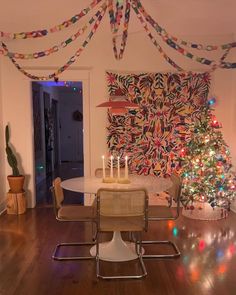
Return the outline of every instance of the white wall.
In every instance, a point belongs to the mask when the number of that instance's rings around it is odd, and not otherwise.
[[[234,169],[235,173],[236,171],[236,160],[235,162],[236,156],[236,114],[236,71],[233,71],[232,76],[232,82],[233,86],[232,95],[232,102],[231,107],[232,105],[231,114],[232,118],[231,131],[231,138],[228,140],[231,142],[228,142],[230,146],[231,150],[231,154],[233,159]],[[232,202],[231,206],[231,210],[235,212],[236,214],[236,199]],[[236,52],[234,52],[234,61],[236,58]],[[236,33],[234,36],[234,39],[236,39]]]
[[[85,174],[92,173],[96,167],[101,166],[101,156],[106,150],[106,109],[96,109],[96,105],[108,99],[105,75],[105,70],[113,70],[121,72],[154,72],[175,71],[160,55],[148,38],[136,21],[131,20],[130,28],[134,33],[129,35],[124,58],[120,61],[116,61],[113,55],[111,38],[108,17],[107,15],[91,42],[74,65],[80,67],[78,70],[68,70],[60,76],[61,80],[81,80],[79,76],[85,73],[85,80],[88,86],[87,92],[84,96],[87,113],[84,113],[85,119],[85,158],[86,156]],[[34,206],[32,199],[34,192],[33,174],[32,123],[32,114],[30,86],[30,80],[22,75],[6,58],[2,58],[2,91],[3,125],[10,121],[12,132],[12,141],[21,156],[23,169],[27,177],[29,206]],[[213,73],[212,86],[210,92],[220,98],[216,107],[217,118],[224,126],[223,132],[232,152],[232,147],[236,146],[233,125],[235,110],[233,111],[235,87],[233,83],[234,75],[232,70],[219,70]],[[36,74],[53,71],[48,68],[61,66],[75,51],[79,46],[79,42],[74,42],[72,46],[46,58],[25,62],[25,66],[34,66],[35,70],[30,71]],[[45,49],[67,37],[72,32],[69,28],[65,34],[61,32],[50,38],[33,41],[29,40],[10,43],[12,50],[18,50],[24,52],[30,52],[41,48]],[[208,68],[179,55],[173,50],[163,45],[168,54],[178,63],[188,70],[206,70]],[[185,36],[185,39],[209,43],[219,43],[233,41],[232,35],[225,36]],[[9,172],[8,166],[4,171],[4,178]],[[236,163],[236,155],[234,151],[234,163]],[[206,53],[196,52],[202,56]],[[45,70],[36,70],[41,68],[44,66]]]
[[[2,92],[1,85],[2,87],[1,78],[1,59],[0,61],[0,139],[1,137],[0,144],[0,167],[1,165],[0,174],[0,215],[5,206],[6,191],[5,186],[5,159],[4,161],[5,153],[4,134],[3,116],[2,99]]]
[[[215,107],[215,114],[218,121],[222,123],[222,130],[224,138],[226,142],[229,146],[230,151],[233,165],[236,166],[236,147],[235,126],[236,128],[235,121],[235,111],[236,113],[235,104],[235,92],[236,90],[234,81],[236,81],[234,77],[235,73],[233,70],[229,71],[218,70],[212,77],[212,93],[217,99]]]

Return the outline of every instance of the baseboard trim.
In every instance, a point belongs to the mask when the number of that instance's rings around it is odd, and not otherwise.
[[[230,208],[231,211],[235,213],[236,213],[236,208]]]
[[[0,205],[0,215],[2,215],[6,210],[6,203],[4,202],[3,201]]]

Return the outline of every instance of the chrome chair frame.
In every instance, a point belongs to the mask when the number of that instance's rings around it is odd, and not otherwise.
[[[135,247],[136,253],[138,257],[142,272],[140,275],[135,275],[105,276],[101,274],[100,269],[99,248],[99,241],[100,233],[105,232],[107,231],[104,231],[100,230],[100,195],[103,190],[113,192],[111,191],[118,192],[127,192],[144,191],[145,193],[144,215],[144,230],[147,231],[148,225],[148,194],[145,188],[137,189],[106,189],[100,188],[96,194],[97,198],[97,226],[98,232],[97,230],[96,251],[96,272],[97,278],[100,278],[105,280],[118,279],[139,279],[144,277],[147,276],[147,273],[145,265],[143,261],[142,246],[142,242],[141,231],[135,232],[138,233],[138,238],[135,243]]]
[[[173,253],[171,254],[144,254],[143,257],[144,259],[148,258],[165,259],[177,258],[180,257],[181,253],[177,245],[173,241],[169,240],[145,240],[141,243],[144,245],[154,245],[152,244],[161,245],[168,245],[173,248]],[[180,213],[180,202],[181,190],[182,182],[179,176],[178,177],[180,181],[178,185],[178,190],[176,200],[176,204],[177,206],[174,215],[162,217],[148,217],[149,222],[150,221],[158,221],[171,220],[175,220],[179,217]],[[173,198],[169,192],[169,194],[170,198],[168,202],[169,204],[169,208],[172,206]],[[167,192],[168,194],[168,189]]]
[[[55,260],[59,261],[78,260],[88,260],[95,259],[95,257],[90,255],[91,256],[63,256],[59,255],[60,250],[62,247],[79,246],[94,246],[96,243],[97,233],[97,229],[96,232],[92,239],[91,243],[86,241],[84,242],[66,242],[57,244],[53,253],[52,258]],[[59,209],[57,203],[57,199],[55,189],[55,180],[58,179],[59,183],[61,182],[60,178],[56,178],[53,182],[53,186],[50,189],[52,193],[53,197],[54,213],[57,221],[62,222],[88,222],[96,225],[96,230],[97,228],[97,224],[96,219],[95,217],[88,220],[78,219],[71,219],[69,220],[60,218],[58,214]]]

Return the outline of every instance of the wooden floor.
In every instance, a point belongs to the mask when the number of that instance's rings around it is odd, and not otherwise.
[[[150,224],[147,236],[151,236],[172,238],[178,245],[182,253],[181,258],[174,260],[145,260],[148,276],[142,280],[109,281],[97,280],[95,274],[95,261],[80,261],[60,262],[52,260],[51,257],[55,244],[60,241],[71,241],[90,236],[92,230],[87,226],[69,223],[60,223],[55,220],[52,208],[27,209],[27,213],[21,216],[5,215],[0,216],[0,295],[7,295],[55,295],[74,295],[78,294],[95,295],[152,295],[156,294],[165,295],[231,295],[236,294],[236,237],[235,233],[236,223],[236,213],[231,213],[228,218],[218,221],[198,221],[180,217],[176,223],[166,223]],[[117,263],[111,263],[103,262],[102,269],[105,273],[109,271],[123,271],[127,272],[139,270],[136,261],[127,263],[121,263],[121,267],[117,267]]]

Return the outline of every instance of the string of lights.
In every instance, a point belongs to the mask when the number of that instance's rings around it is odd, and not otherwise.
[[[232,166],[229,149],[223,138],[222,132],[218,129],[222,127],[215,117],[212,113],[212,106],[217,101],[213,98],[209,100],[208,104],[205,108],[205,112],[203,112],[201,120],[193,127],[192,138],[181,151],[180,158],[183,180],[183,185],[181,193],[182,202],[186,209],[187,208],[193,210],[197,203],[209,203],[212,208],[219,207],[229,210],[231,201],[236,197],[236,176],[231,170]]]

